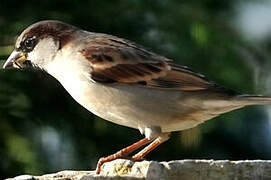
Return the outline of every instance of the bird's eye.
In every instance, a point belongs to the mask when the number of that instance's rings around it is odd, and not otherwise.
[[[37,43],[36,37],[34,36],[35,37],[26,38],[21,45],[21,47],[24,52],[28,52],[32,51]]]

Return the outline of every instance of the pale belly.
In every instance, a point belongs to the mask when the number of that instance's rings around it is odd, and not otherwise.
[[[72,90],[68,87],[68,92],[78,92],[76,93],[70,93],[78,103],[94,114],[102,118],[117,124],[133,128],[139,128],[160,127],[163,132],[167,132],[178,131],[191,128],[217,115],[203,115],[201,110],[202,102],[193,102],[194,99],[188,99],[179,91],[163,91],[155,89],[130,86],[125,86],[103,85],[91,82],[86,84],[82,84],[79,88]]]

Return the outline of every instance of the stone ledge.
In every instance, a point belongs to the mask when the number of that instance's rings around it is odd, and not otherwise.
[[[217,179],[222,180],[245,179],[251,180],[260,179],[271,179],[271,160],[248,160],[242,161],[216,160],[178,160],[166,162],[147,161],[137,162],[133,162],[129,160],[124,160],[120,159],[104,164],[100,175],[96,175],[94,171],[63,171],[52,174],[50,174],[39,176],[23,175],[8,179],[9,180],[121,180],[139,180],[143,179],[150,180],[156,179],[165,180],[169,179],[172,180],[196,180],[200,179],[217,180]]]

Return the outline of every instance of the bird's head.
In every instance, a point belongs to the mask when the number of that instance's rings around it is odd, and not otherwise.
[[[53,60],[57,53],[71,40],[73,32],[77,31],[77,28],[59,21],[49,20],[45,21],[42,21],[34,24],[25,29],[17,39],[14,50],[6,61],[3,68],[17,68],[22,69],[28,67],[37,67],[42,69],[45,68],[48,63]]]

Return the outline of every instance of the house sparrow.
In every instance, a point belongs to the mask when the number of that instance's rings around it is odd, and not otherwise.
[[[129,154],[143,146],[148,145],[142,150],[130,158],[138,162],[151,151],[169,138],[170,132],[192,128],[221,114],[249,105],[271,104],[271,97],[242,95],[232,90],[226,89],[207,79],[202,75],[191,70],[187,67],[175,64],[172,60],[149,51],[130,41],[110,35],[85,31],[60,21],[49,20],[36,23],[26,28],[18,38],[15,45],[15,49],[5,63],[3,68],[11,67],[21,69],[28,67],[43,70],[57,79],[74,99],[85,108],[103,119],[125,126],[138,129],[146,137],[136,143],[110,156],[100,159],[95,170],[98,174],[103,163],[119,158],[127,158]]]

